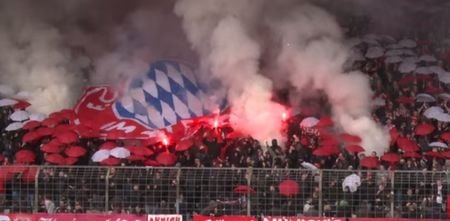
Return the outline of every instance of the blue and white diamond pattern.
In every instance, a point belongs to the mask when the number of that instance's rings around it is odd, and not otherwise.
[[[211,112],[205,108],[211,106],[203,90],[199,87],[191,67],[172,61],[159,61],[151,64],[149,70],[144,77],[135,79],[131,82],[126,93],[123,96],[115,105],[115,111],[121,118],[131,118],[153,129],[159,129],[168,127],[175,124],[181,120],[207,115]]]

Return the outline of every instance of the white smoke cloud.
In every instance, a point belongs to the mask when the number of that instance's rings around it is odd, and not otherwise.
[[[258,8],[258,2],[249,0],[243,1],[214,1],[182,0],[177,2],[175,12],[183,18],[183,25],[192,46],[200,55],[200,59],[205,72],[213,74],[213,78],[219,79],[227,91],[228,100],[231,106],[231,122],[235,128],[260,140],[266,140],[274,138],[281,138],[282,116],[284,108],[271,100],[272,96],[272,82],[260,73],[259,63],[261,55],[261,46],[256,40],[250,37],[248,26]]]

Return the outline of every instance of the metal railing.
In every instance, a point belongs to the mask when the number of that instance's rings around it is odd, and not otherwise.
[[[393,217],[416,218],[448,218],[446,209],[450,178],[447,171],[364,171],[330,170],[274,169],[236,168],[176,168],[130,167],[64,167],[42,166],[36,167],[2,166],[0,170],[0,212],[99,213],[137,213],[160,214],[182,214],[188,217],[193,214],[214,215],[271,215],[294,216],[298,215],[336,217]],[[353,173],[360,178],[360,185],[343,185],[344,179]],[[286,180],[294,181],[297,185],[279,186]]]

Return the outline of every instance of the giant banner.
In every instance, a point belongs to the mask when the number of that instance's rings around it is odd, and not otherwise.
[[[346,221],[346,219],[344,218],[334,218],[316,217],[305,217],[287,216],[264,216],[266,217],[262,217],[262,221]]]
[[[204,216],[198,215],[200,216],[195,216],[193,217],[193,221],[257,221],[259,220],[255,217],[251,216]]]
[[[0,215],[0,221],[182,221],[182,215],[143,215],[141,216],[129,214],[22,214],[18,213],[16,214],[8,214]]]

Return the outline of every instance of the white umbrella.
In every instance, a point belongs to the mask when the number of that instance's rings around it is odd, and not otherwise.
[[[408,48],[413,48],[417,46],[416,42],[414,40],[408,39],[405,39],[401,40],[398,44],[403,47]]]
[[[436,66],[431,66],[427,68],[431,71],[431,72],[439,75],[442,74],[446,73],[446,72],[442,67],[435,65]]]
[[[446,74],[442,74],[437,77],[439,77],[439,81],[446,84],[450,84],[450,73],[444,73]]]
[[[437,115],[435,119],[441,122],[446,122],[446,123],[450,122],[450,115],[446,113],[441,113]]]
[[[29,119],[29,113],[25,111],[21,110],[18,110],[16,111],[10,115],[10,119],[14,121],[24,121],[28,119]]]
[[[31,113],[29,118],[31,119],[29,120],[38,121],[40,122],[46,119],[47,117],[48,116],[42,113]]]
[[[362,40],[359,38],[353,38],[349,39],[347,43],[349,47],[354,47],[362,43]]]
[[[378,97],[372,100],[372,106],[377,107],[385,106],[386,105],[386,101],[382,98]]]
[[[318,170],[318,168],[314,165],[308,162],[302,162],[301,165],[303,167],[310,170]]]
[[[416,54],[413,50],[409,49],[401,49],[401,54],[407,56],[415,56]]]
[[[110,151],[105,149],[101,149],[94,153],[92,157],[91,158],[92,161],[95,162],[100,162],[108,158],[109,158],[110,154]]]
[[[5,131],[15,131],[21,129],[23,127],[23,123],[21,122],[14,122],[10,124],[5,128]]]
[[[440,107],[436,106],[432,106],[434,107],[431,107],[424,111],[423,115],[428,118],[434,119],[438,119],[437,118],[440,114],[444,113],[444,110]]]
[[[129,150],[123,147],[115,147],[117,148],[113,148],[110,152],[110,155],[120,159],[126,158],[130,156],[131,154]]]
[[[399,67],[399,72],[402,73],[409,73],[415,70],[417,66],[415,63],[406,62],[402,62]]]
[[[398,56],[390,56],[389,58],[388,56],[385,60],[386,63],[398,63],[402,61],[402,58]]]
[[[11,106],[16,104],[17,103],[19,102],[17,101],[12,99],[4,98],[5,99],[0,99],[0,107]]]
[[[419,60],[429,62],[434,62],[438,60],[434,57],[435,56],[430,55],[423,55],[419,57]]]
[[[427,67],[419,67],[414,71],[418,74],[426,75],[428,74],[432,74],[431,70]]]
[[[349,191],[352,192],[352,193],[357,191],[357,189],[361,184],[361,180],[359,176],[355,174],[350,174],[352,175],[347,176],[344,180],[342,184],[343,191],[346,191],[346,187],[348,187]]]
[[[374,46],[376,47],[373,47],[369,48],[365,56],[368,58],[372,58],[370,59],[381,57],[384,55],[384,49],[380,47]]]
[[[391,44],[387,46],[387,48],[392,49],[399,49],[403,47],[398,44]]]
[[[448,101],[450,101],[450,93],[443,93],[438,96]]]
[[[304,119],[303,119],[300,124],[301,127],[305,128],[309,128],[315,126],[319,121],[320,120],[314,117],[308,117]]]
[[[447,148],[448,148],[448,145],[442,142],[431,142],[433,143],[429,143],[428,146],[432,147]]]
[[[410,63],[418,63],[420,61],[418,57],[414,56],[409,56],[411,57],[405,57],[403,58],[403,62]]]
[[[402,50],[400,49],[392,49],[394,50],[390,50],[385,53],[386,56],[395,56],[402,55]]]
[[[419,102],[427,103],[430,102],[434,102],[437,100],[431,95],[423,93],[420,93],[416,95],[416,101]]]
[[[15,93],[14,89],[7,85],[0,84],[0,94],[6,96],[10,96],[14,94]]]

